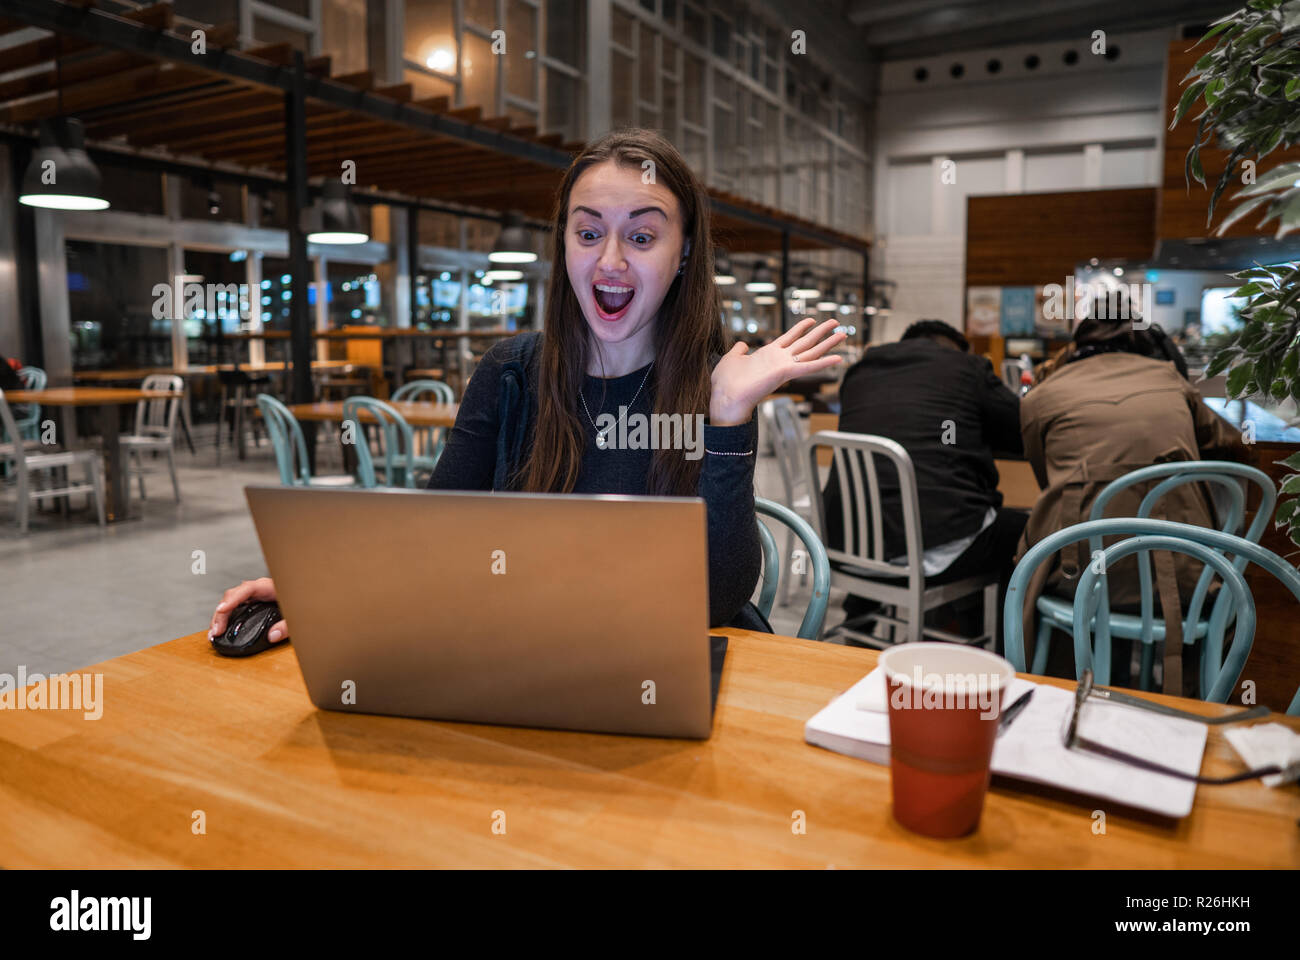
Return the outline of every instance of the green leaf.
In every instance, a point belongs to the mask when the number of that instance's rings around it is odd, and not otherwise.
[[[1239,349],[1234,347],[1223,349],[1216,353],[1207,366],[1204,376],[1208,378],[1216,376],[1223,372],[1240,353]]]
[[[1280,461],[1275,461],[1273,465],[1285,466],[1291,469],[1300,470],[1300,452],[1297,452]]]
[[[1295,520],[1297,515],[1297,511],[1300,510],[1300,499],[1291,499],[1279,501],[1274,518],[1275,524],[1279,527],[1287,525]]]
[[[1216,235],[1222,235],[1235,223],[1242,219],[1262,204],[1271,200],[1271,195],[1263,195],[1250,198],[1236,207],[1224,220],[1216,230]],[[1249,276],[1261,276],[1261,274],[1250,271],[1246,271]],[[1263,275],[1272,276],[1266,270]]]
[[[1202,80],[1193,83],[1184,91],[1177,106],[1173,120],[1170,126],[1170,130],[1177,125],[1197,98],[1204,90],[1209,81]]]
[[[1263,284],[1256,282],[1252,282],[1244,285],[1235,290],[1231,296],[1234,298],[1239,298],[1251,296],[1265,292],[1267,288]]]
[[[1263,193],[1272,192],[1293,186],[1300,177],[1300,161],[1283,164],[1278,167],[1271,169],[1266,173],[1259,176],[1254,184],[1249,185],[1237,194],[1234,198],[1242,198]]]
[[[1228,374],[1226,382],[1226,391],[1230,399],[1237,399],[1243,392],[1253,377],[1255,365],[1253,361],[1247,360],[1234,367]]]
[[[1189,164],[1188,168],[1192,177],[1198,181],[1202,186],[1206,185],[1204,174],[1200,157],[1199,150],[1189,154]]]
[[[1289,102],[1300,98],[1300,74],[1287,81],[1284,88],[1284,96]]]
[[[1300,494],[1300,474],[1292,474],[1284,479],[1279,489],[1279,494]]]

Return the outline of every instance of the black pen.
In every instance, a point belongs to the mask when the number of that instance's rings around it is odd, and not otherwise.
[[[1004,711],[999,723],[998,736],[1002,735],[1017,715],[1026,707],[1033,695],[1033,690],[1032,688],[1021,696]]]

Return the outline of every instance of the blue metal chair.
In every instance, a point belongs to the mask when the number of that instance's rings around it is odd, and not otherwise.
[[[282,402],[268,394],[261,393],[255,398],[272,443],[282,484],[289,486],[349,486],[355,483],[354,477],[347,475],[312,476],[310,469],[303,431],[295,416]]]
[[[1226,660],[1222,657],[1224,618],[1212,616],[1202,656],[1203,699],[1226,703],[1238,681],[1254,640],[1255,604],[1236,560],[1257,564],[1278,578],[1300,602],[1300,573],[1280,556],[1244,538],[1198,526],[1144,518],[1115,518],[1082,522],[1049,535],[1028,551],[1012,575],[1004,607],[1006,657],[1019,672],[1026,669],[1022,614],[1023,597],[1035,569],[1059,550],[1082,541],[1114,536],[1130,537],[1103,550],[1101,572],[1090,563],[1080,578],[1072,610],[1076,676],[1081,679],[1084,670],[1093,669],[1098,684],[1110,683],[1110,647],[1112,620],[1101,606],[1107,590],[1105,569],[1124,556],[1156,550],[1170,550],[1195,556],[1223,578],[1236,612],[1235,633]],[[1143,630],[1149,632],[1153,626],[1150,605],[1144,603]],[[1290,710],[1300,709],[1300,705],[1293,701]],[[1229,563],[1224,553],[1236,558]]]
[[[373,488],[379,485],[376,478],[374,458],[370,449],[369,438],[359,417],[360,410],[369,412],[379,426],[381,454],[386,486],[397,486],[416,489],[415,476],[418,467],[415,454],[414,431],[406,420],[389,404],[371,397],[355,396],[345,399],[343,407],[344,427],[351,422],[358,461],[358,475],[361,487]]]
[[[455,404],[455,394],[451,387],[444,382],[432,379],[418,379],[405,384],[392,394],[389,402],[419,401],[426,393],[432,393],[434,402],[442,404]],[[433,452],[416,455],[417,469],[433,470],[445,445],[446,429],[442,427],[417,428],[417,436],[423,437],[422,450]]]
[[[830,582],[830,568],[826,550],[820,539],[808,523],[787,507],[778,503],[761,498],[755,498],[756,513],[779,521],[784,524],[800,538],[807,549],[812,566],[813,578],[812,595],[797,634],[801,639],[819,640],[828,602]],[[770,614],[780,578],[781,557],[773,535],[761,519],[758,525],[764,555],[762,588],[757,606],[765,618]]]
[[[1141,483],[1160,480],[1142,499],[1136,517],[1148,519],[1156,503],[1171,490],[1189,483],[1215,484],[1223,488],[1231,501],[1220,532],[1238,535],[1245,508],[1243,482],[1253,482],[1261,492],[1261,503],[1244,538],[1257,544],[1273,512],[1277,494],[1272,480],[1259,469],[1228,461],[1193,461],[1159,464],[1138,469],[1108,484],[1099,492],[1091,507],[1089,521],[1102,520],[1107,505],[1120,491]],[[1143,552],[1138,559],[1143,615],[1110,614],[1108,596],[1101,596],[1099,614],[1107,619],[1112,636],[1142,641],[1140,683],[1143,690],[1151,689],[1155,643],[1165,639],[1165,620],[1151,617],[1153,603],[1149,555]],[[1211,644],[1220,643],[1234,608],[1231,590],[1221,590],[1208,621],[1199,617],[1215,571],[1208,563],[1202,572],[1192,596],[1182,630],[1183,642],[1189,644],[1208,637]],[[1046,669],[1053,630],[1071,632],[1075,607],[1071,600],[1041,595],[1036,602],[1039,618],[1032,672],[1042,674]],[[1202,656],[1201,690],[1209,689],[1209,664],[1216,661],[1211,657]],[[1089,539],[1090,556],[1095,556],[1103,545],[1100,536]],[[1237,572],[1245,569],[1246,559],[1239,555],[1233,563]],[[1221,648],[1210,652],[1221,660]]]

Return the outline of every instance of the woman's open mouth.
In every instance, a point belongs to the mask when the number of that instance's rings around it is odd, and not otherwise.
[[[612,322],[621,319],[626,313],[635,294],[635,288],[614,284],[600,283],[593,285],[592,289],[598,312],[602,320]]]

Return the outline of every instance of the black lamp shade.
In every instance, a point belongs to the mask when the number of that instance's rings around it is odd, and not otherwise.
[[[100,173],[84,148],[84,127],[74,117],[40,121],[40,143],[24,175],[19,200],[27,206],[69,210],[102,210],[110,205],[103,197]]]
[[[493,249],[489,254],[489,260],[494,263],[529,263],[537,260],[537,254],[533,252],[531,239],[522,218],[518,213],[510,212],[503,217],[503,228]]]
[[[366,243],[370,237],[361,224],[358,212],[351,200],[349,188],[338,179],[329,179],[324,184],[320,200],[308,212],[307,238],[310,242],[339,245]]]

